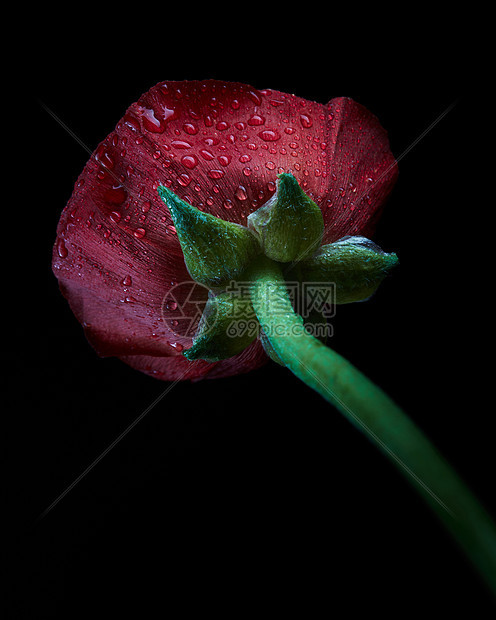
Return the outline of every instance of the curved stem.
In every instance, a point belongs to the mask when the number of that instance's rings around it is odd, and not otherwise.
[[[463,482],[423,434],[400,408],[381,390],[344,358],[304,331],[301,317],[295,314],[285,288],[285,282],[279,266],[273,261],[261,259],[252,270],[252,302],[259,321],[277,356],[295,375],[331,403],[353,424],[365,433],[376,445],[400,470],[423,497],[463,549],[483,577],[496,597],[496,529],[491,519]]]

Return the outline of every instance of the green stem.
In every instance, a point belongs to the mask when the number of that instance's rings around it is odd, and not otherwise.
[[[483,577],[492,592],[496,597],[496,529],[491,519],[463,482],[422,433],[401,409],[382,391],[345,359],[304,331],[301,317],[295,314],[285,288],[285,283],[280,267],[274,262],[264,258],[257,263],[250,274],[253,282],[252,302],[259,321],[277,356],[295,375],[331,403],[353,424],[365,433],[400,470],[419,492],[457,541]]]

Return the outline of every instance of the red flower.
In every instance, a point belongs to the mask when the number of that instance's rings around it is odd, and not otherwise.
[[[293,173],[303,190],[321,207],[326,228],[324,244],[351,234],[371,235],[377,216],[396,179],[397,167],[389,148],[387,136],[375,116],[349,98],[337,98],[324,105],[276,91],[259,91],[245,84],[210,81],[160,82],[131,105],[112,133],[98,146],[81,174],[59,222],[52,265],[62,291],[93,347],[101,356],[116,356],[133,367],[164,380],[183,378],[221,377],[248,371],[262,365],[267,359],[258,340],[234,358],[213,363],[187,361],[180,352],[191,345],[192,336],[169,311],[178,302],[185,319],[192,319],[199,311],[195,295],[205,292],[182,283],[191,282],[168,209],[157,193],[158,185],[166,185],[184,200],[225,220],[246,224],[246,217],[272,196],[279,172]]]

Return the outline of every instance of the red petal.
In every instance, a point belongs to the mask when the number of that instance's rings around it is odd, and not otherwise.
[[[138,368],[155,368],[162,357],[160,377],[169,380],[191,364],[180,355],[179,348],[190,346],[191,338],[179,336],[163,316],[163,303],[174,284],[190,280],[168,210],[158,196],[157,187],[162,183],[193,205],[226,219],[244,224],[248,215],[271,197],[278,173],[293,173],[302,187],[322,208],[326,225],[326,243],[345,235],[366,232],[395,181],[396,169],[385,133],[374,116],[350,99],[333,99],[327,106],[275,91],[258,91],[244,84],[213,81],[159,83],[129,108],[113,132],[100,144],[88,162],[60,219],[52,266],[63,291],[92,344],[101,355],[117,355]],[[194,373],[221,376],[257,366],[261,356],[246,356],[215,364],[197,365]]]
[[[372,236],[374,227],[382,208],[394,185],[398,173],[396,161],[390,150],[386,131],[382,128],[377,118],[361,105],[348,98],[338,98],[330,101],[327,107],[328,129],[328,142],[326,146],[328,161],[328,176],[325,189],[319,204],[323,212],[326,230],[323,243],[332,242],[346,235],[355,235]]]
[[[229,359],[213,363],[209,363],[199,359],[191,363],[182,356],[173,358],[142,355],[120,357],[123,361],[132,367],[156,378],[169,381],[190,379],[195,380],[206,378],[222,378],[245,373],[258,368],[265,364],[268,359],[259,341],[255,341],[241,353]]]

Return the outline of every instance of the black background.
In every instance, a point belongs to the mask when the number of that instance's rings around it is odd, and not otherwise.
[[[20,277],[27,312],[12,359],[15,379],[10,414],[18,422],[12,444],[13,503],[16,518],[13,617],[87,617],[96,613],[117,617],[130,610],[139,617],[181,617],[198,613],[238,616],[333,613],[345,617],[369,611],[394,619],[408,612],[475,612],[475,618],[489,617],[491,600],[482,582],[399,472],[330,406],[284,369],[272,364],[244,376],[176,385],[43,519],[38,517],[168,386],[130,369],[118,360],[97,358],[59,291],[50,264],[57,220],[89,155],[45,110],[50,108],[91,151],[112,130],[128,106],[159,80],[216,78],[284,91],[324,103],[335,96],[351,96],[375,113],[389,133],[393,153],[398,157],[455,101],[456,105],[399,161],[400,175],[374,239],[387,251],[397,251],[402,265],[370,302],[338,308],[331,345],[390,394],[425,431],[495,515],[493,434],[489,412],[478,384],[484,362],[473,347],[480,333],[467,254],[480,224],[463,199],[472,181],[465,175],[474,107],[471,62],[457,36],[439,38],[437,27],[405,31],[400,22],[367,22],[338,39],[344,17],[321,24],[298,9],[286,24],[275,16],[263,21],[254,9],[223,22],[221,13],[174,15],[144,6],[129,11],[124,22],[102,22],[98,10],[82,24],[78,18],[52,29],[40,28],[30,40],[30,61],[22,71],[30,114],[29,131],[33,162],[23,181],[35,188],[29,199],[29,226],[34,234],[31,274]]]

